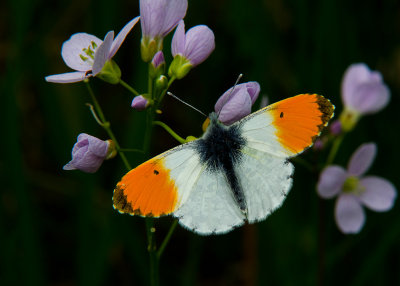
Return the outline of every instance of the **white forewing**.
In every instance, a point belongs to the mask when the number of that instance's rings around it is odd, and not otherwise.
[[[192,142],[179,146],[164,153],[158,156],[164,158],[165,167],[170,170],[169,176],[174,180],[174,183],[177,188],[179,196],[177,206],[184,204],[191,192],[202,171],[202,166],[200,162],[198,153],[194,149],[192,146],[195,142]]]
[[[236,172],[241,183],[246,200],[248,211],[248,221],[251,223],[265,219],[271,212],[280,207],[290,189],[292,184],[292,180],[291,176],[294,170],[293,165],[283,158],[278,157],[247,146],[242,150],[243,154],[241,162],[236,167]]]
[[[223,172],[211,172],[204,169],[200,174],[188,198],[174,214],[179,220],[180,224],[189,229],[203,235],[214,234],[220,234],[232,230],[233,227],[242,225],[245,218],[239,209],[233,198],[232,192],[227,183]]]
[[[268,107],[251,114],[243,119],[237,123],[241,125],[242,135],[246,140],[248,147],[268,153],[276,156],[283,157],[288,157],[294,154],[282,146],[279,141],[276,135],[277,131],[275,126],[272,124],[273,120],[272,115],[268,113]]]

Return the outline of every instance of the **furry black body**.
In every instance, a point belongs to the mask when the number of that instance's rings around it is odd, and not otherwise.
[[[218,119],[216,114],[212,113],[210,116],[210,124],[203,137],[196,141],[195,149],[198,153],[202,164],[206,165],[206,170],[214,172],[222,172],[232,192],[233,196],[241,211],[246,215],[247,213],[247,207],[242,186],[236,173],[235,172],[235,167],[243,157],[242,150],[246,143],[246,140],[241,136],[240,125],[224,126]]]

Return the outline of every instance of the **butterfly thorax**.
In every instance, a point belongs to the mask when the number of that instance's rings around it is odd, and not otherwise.
[[[246,213],[247,209],[242,188],[234,168],[239,164],[243,156],[242,150],[246,143],[245,139],[241,134],[241,130],[240,125],[236,124],[229,126],[223,125],[218,119],[216,113],[210,113],[210,125],[202,137],[198,140],[195,148],[199,155],[201,163],[206,166],[206,170],[213,172],[222,172],[224,175],[242,212]]]

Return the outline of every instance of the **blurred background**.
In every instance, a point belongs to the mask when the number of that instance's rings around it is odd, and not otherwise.
[[[70,71],[61,58],[61,45],[75,32],[86,32],[101,38],[110,30],[117,32],[130,20],[138,15],[138,1],[89,1],[9,0],[0,2],[0,80],[2,136],[0,211],[0,285],[149,285],[149,272],[144,219],[121,214],[112,209],[112,191],[125,171],[120,157],[105,162],[96,174],[88,174],[77,171],[63,171],[61,167],[71,159],[71,150],[79,133],[83,132],[108,140],[106,133],[94,120],[85,104],[90,98],[83,83],[62,85],[45,82],[44,76]],[[369,173],[387,178],[398,188],[400,184],[398,143],[400,139],[399,131],[400,77],[400,1],[288,0],[190,0],[185,22],[187,28],[200,24],[207,24],[215,33],[216,49],[205,62],[191,71],[188,76],[172,85],[170,91],[207,113],[211,111],[218,97],[234,83],[239,73],[244,73],[243,81],[259,81],[263,94],[272,102],[304,92],[324,94],[336,105],[336,114],[341,113],[340,84],[344,71],[351,63],[364,62],[372,69],[380,71],[392,94],[390,104],[380,113],[363,118],[355,130],[346,136],[334,163],[345,166],[354,150],[362,143],[374,141],[378,146],[378,155]],[[311,173],[295,162],[294,185],[283,206],[265,221],[252,226],[245,226],[222,236],[200,237],[178,226],[159,264],[162,285],[400,285],[400,205],[398,201],[391,211],[383,213],[368,212],[365,226],[358,235],[342,235],[334,223],[334,200],[323,201],[317,197],[315,186],[319,173]],[[144,114],[130,109],[132,97],[124,88],[93,79],[91,84],[117,137],[124,148],[141,148],[144,131]],[[114,59],[122,69],[122,78],[139,91],[146,91],[146,66],[140,59],[140,29],[138,24],[129,35]],[[203,116],[170,98],[166,98],[159,119],[165,122],[183,137],[200,135]],[[177,142],[161,128],[155,127],[151,150],[154,155],[175,146]],[[173,220],[167,216],[156,221],[156,237],[159,245]],[[326,158],[326,152],[317,153],[311,149],[301,157],[319,167]],[[164,42],[166,59],[169,63],[171,33]],[[134,166],[144,159],[131,152],[128,156]]]

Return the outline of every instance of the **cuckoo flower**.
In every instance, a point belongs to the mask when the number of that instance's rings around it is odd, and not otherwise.
[[[185,16],[188,4],[187,0],[140,0],[140,12],[142,33],[141,50],[142,59],[146,62],[148,62],[152,59],[156,52],[162,50],[163,40],[164,38],[178,23]]]
[[[181,20],[174,34],[171,46],[172,54],[174,58],[169,69],[169,75],[174,76],[179,79],[183,78],[190,70],[192,68],[204,61],[211,53],[215,47],[214,35],[211,29],[204,25],[200,25],[190,28],[185,35],[185,28],[184,21]]]
[[[78,169],[85,172],[89,173],[93,173],[97,171],[101,165],[104,160],[111,158],[116,154],[114,145],[111,140],[104,141],[92,136],[85,133],[81,133],[77,138],[77,141],[74,146],[72,152],[72,160],[63,167],[64,170],[73,170]]]
[[[223,124],[229,125],[237,121],[251,113],[251,108],[258,96],[260,91],[260,85],[256,82],[249,82],[245,83],[239,84],[233,87],[228,90],[220,97],[215,105],[215,112],[219,115],[219,119]]]
[[[365,219],[365,215],[362,205],[374,211],[381,212],[390,210],[393,206],[397,193],[396,189],[392,183],[385,179],[375,176],[363,176],[365,172],[369,169],[376,155],[376,145],[372,143],[362,145],[355,151],[350,160],[346,170],[339,166],[332,165],[324,169],[320,176],[317,188],[318,194],[323,198],[332,198],[337,196],[335,211],[335,220],[340,230],[344,233],[358,233],[364,225]]]
[[[103,41],[95,36],[85,33],[77,33],[71,36],[72,37],[63,44],[61,53],[65,64],[77,72],[72,72],[48,76],[45,78],[47,82],[66,83],[79,82],[91,76],[99,76],[104,80],[112,83],[116,83],[119,81],[120,71],[117,65],[111,60],[120,47],[127,35],[140,18],[136,17],[127,24],[120,32],[114,40],[114,31],[108,32]]]
[[[342,98],[345,108],[339,119],[341,120],[343,131],[348,131],[352,129],[362,115],[375,113],[381,110],[388,104],[390,97],[390,91],[383,81],[382,76],[378,71],[371,71],[368,66],[362,63],[358,63],[350,66],[346,71],[343,77],[341,91]]]

